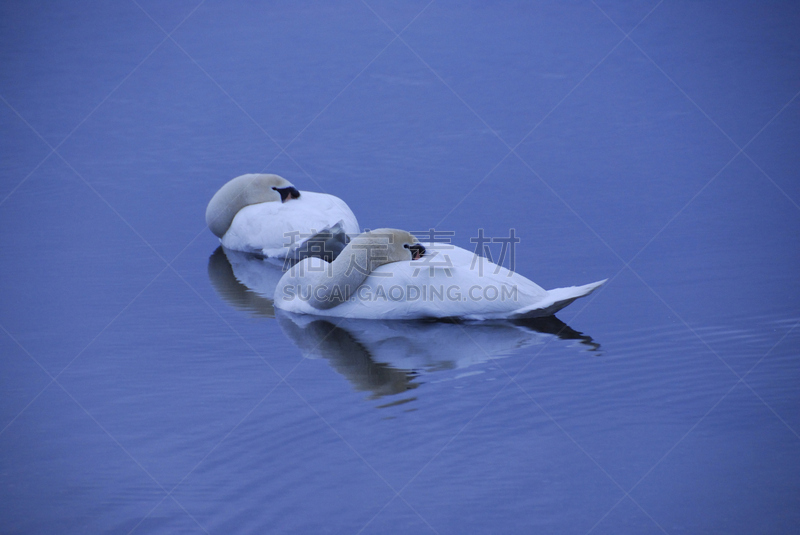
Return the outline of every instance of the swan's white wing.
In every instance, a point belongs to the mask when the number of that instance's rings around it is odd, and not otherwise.
[[[387,264],[376,269],[366,280],[359,291],[358,300],[341,305],[345,307],[341,312],[348,317],[366,317],[400,319],[456,317],[474,319],[484,319],[504,317],[514,310],[528,306],[546,296],[546,291],[528,279],[476,256],[471,252],[458,247],[442,248],[441,244],[424,244],[428,252],[421,260]]]
[[[300,240],[327,227],[332,226],[341,221],[347,234],[356,234],[360,232],[356,218],[344,201],[332,195],[302,191],[300,199],[294,199],[284,203],[268,202],[247,206],[238,212],[229,229],[221,240],[225,248],[241,251],[259,252],[271,257],[284,257],[291,250],[286,246],[292,243],[292,233],[299,233],[296,239]]]

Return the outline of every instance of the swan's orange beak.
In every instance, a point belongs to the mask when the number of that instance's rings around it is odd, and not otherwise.
[[[426,252],[424,247],[420,244],[415,244],[409,247],[412,254],[412,260],[417,260],[421,258]]]
[[[273,187],[272,189],[276,191],[280,194],[281,198],[281,202],[284,203],[292,199],[297,199],[300,197],[300,193],[297,189],[293,187],[279,188]]]

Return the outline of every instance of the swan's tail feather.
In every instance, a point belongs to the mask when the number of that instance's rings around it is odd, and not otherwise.
[[[588,284],[582,286],[559,288],[547,291],[547,295],[544,299],[533,305],[515,311],[510,317],[514,319],[521,318],[531,318],[549,316],[554,314],[570,304],[577,299],[588,295],[604,284],[609,279],[604,280]]]

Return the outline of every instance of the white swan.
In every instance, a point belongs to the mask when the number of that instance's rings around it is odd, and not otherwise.
[[[355,215],[341,199],[331,195],[297,190],[290,182],[275,174],[246,174],[233,179],[220,188],[210,201],[206,211],[206,221],[209,228],[227,249],[250,252],[256,252],[272,257],[285,257],[305,238],[316,232],[332,227],[341,221],[343,230],[348,234],[358,234],[360,230]]]
[[[317,258],[306,258],[294,266],[282,276],[275,290],[275,307],[291,312],[351,318],[380,319],[458,318],[470,320],[535,317],[551,315],[576,299],[587,295],[603,284],[605,280],[582,286],[545,290],[528,279],[458,247],[433,243],[422,244],[410,233],[394,229],[380,229],[355,237],[331,264]]]

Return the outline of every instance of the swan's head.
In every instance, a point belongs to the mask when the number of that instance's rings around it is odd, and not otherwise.
[[[262,202],[286,202],[292,199],[296,199],[300,197],[300,192],[295,188],[291,182],[278,175],[272,174],[247,174],[234,179],[227,184],[235,183],[240,193],[248,199],[248,204],[256,204]]]
[[[218,190],[209,203],[206,212],[206,221],[210,230],[219,237],[224,236],[238,211],[247,206],[267,202],[286,202],[300,197],[300,192],[287,180],[277,175],[271,174],[247,174],[232,179]]]
[[[407,231],[387,228],[380,228],[360,235],[353,239],[348,247],[355,251],[366,251],[371,270],[383,264],[402,261],[416,260],[422,257],[426,251],[417,238]]]
[[[259,187],[269,188],[273,191],[278,193],[280,197],[280,202],[284,203],[290,200],[300,198],[300,192],[288,181],[277,175],[259,175],[262,177],[269,177],[264,181],[265,185]]]

